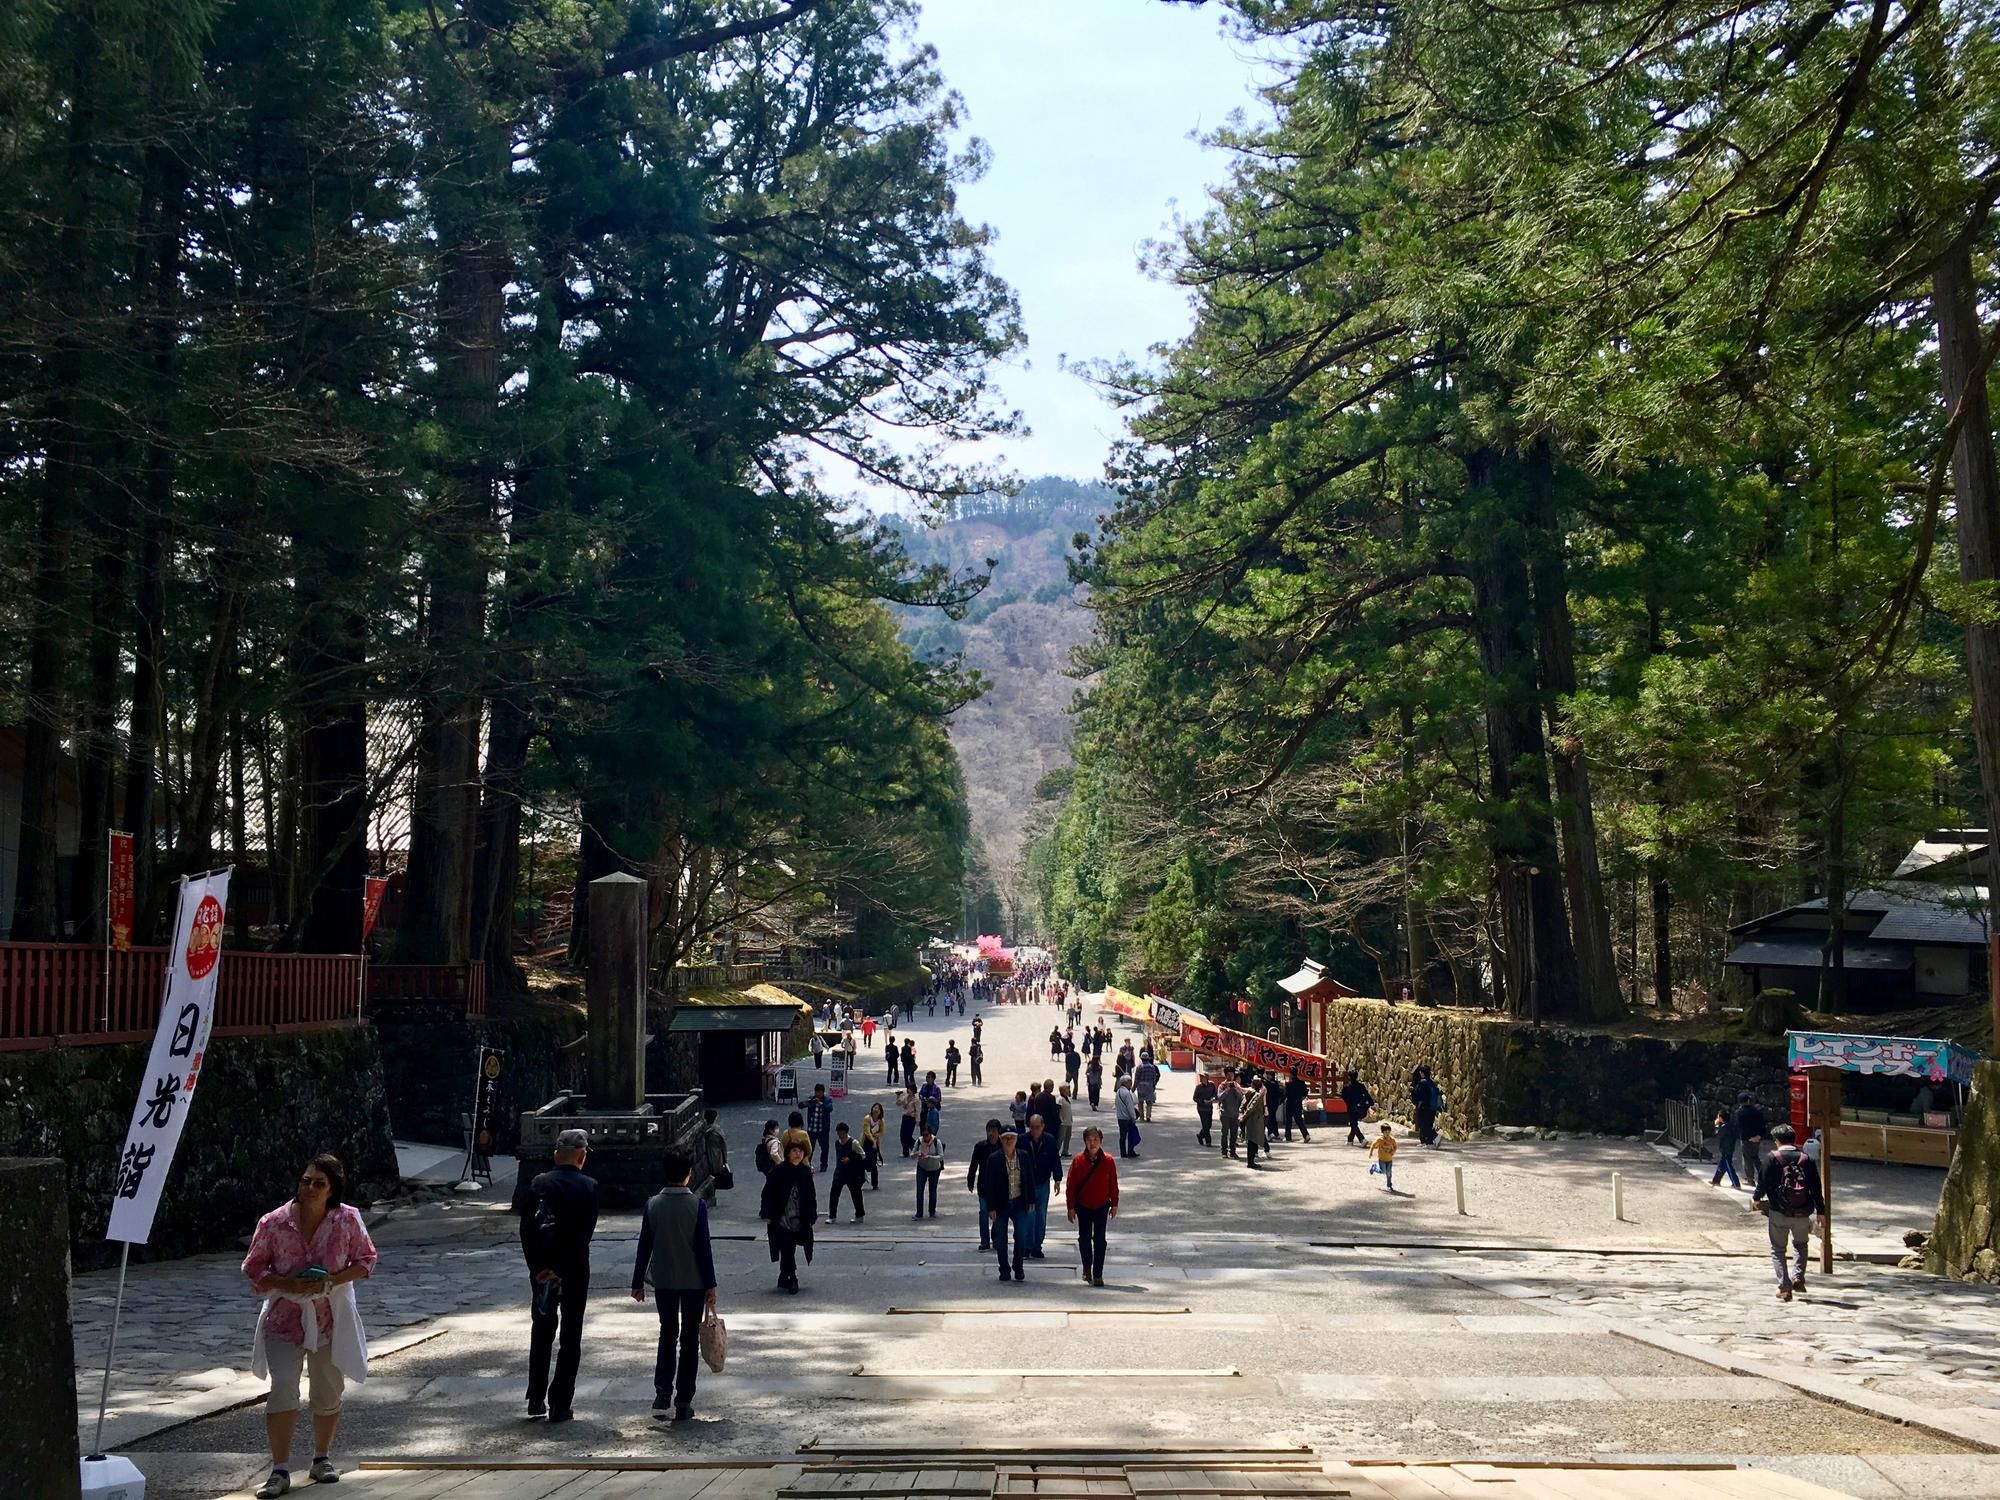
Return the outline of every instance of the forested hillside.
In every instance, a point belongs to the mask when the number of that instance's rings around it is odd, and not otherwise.
[[[366,878],[394,877],[397,915],[373,936],[384,957],[512,972],[516,933],[537,891],[623,869],[653,881],[656,962],[701,955],[736,914],[782,903],[830,941],[885,951],[943,925],[958,910],[965,796],[942,724],[972,685],[900,645],[888,606],[950,595],[887,537],[843,521],[802,460],[829,454],[929,503],[965,487],[951,472],[881,445],[884,424],[927,441],[1001,430],[984,371],[1019,335],[1014,303],[954,196],[980,160],[952,143],[957,111],[901,0],[404,6],[387,0],[175,0],[144,7],[11,6],[0,28],[0,792],[20,788],[19,848],[3,842],[13,937],[103,940],[106,831],[136,830],[139,941],[154,939],[176,876],[231,862],[242,871],[232,942],[334,953],[361,948]]]
[[[1992,413],[1996,77],[1988,18],[1838,5],[1493,8],[1479,0],[1417,0],[1385,10],[1240,2],[1240,23],[1283,40],[1294,60],[1269,125],[1228,139],[1237,163],[1214,208],[1157,258],[1196,300],[1196,329],[1157,364],[1121,374],[1133,415],[1116,512],[1087,569],[1100,619],[1072,786],[1036,859],[1037,885],[1073,973],[1168,984],[1196,1004],[1248,992],[1272,1021],[1270,980],[1305,949],[1366,990],[1401,983],[1542,1018],[1611,1018],[1632,1002],[1714,992],[1731,924],[1773,906],[1880,878],[1927,825],[1987,822],[2000,786],[2000,658],[1991,600],[2000,554]],[[1838,1009],[1844,960],[1830,937],[1822,995]]]
[[[990,574],[990,582],[959,622],[935,610],[905,612],[903,635],[923,657],[963,655],[966,666],[982,675],[986,691],[951,717],[950,737],[963,769],[972,826],[977,837],[974,902],[987,885],[998,895],[998,923],[1011,932],[1027,931],[1039,920],[1024,873],[1025,831],[1043,779],[1068,767],[1071,726],[1067,710],[1078,686],[1070,672],[1072,651],[1089,636],[1090,618],[1069,581],[1076,535],[1092,536],[1117,497],[1102,486],[1044,476],[1010,494],[970,496],[958,502],[952,519],[934,528],[903,524],[898,530],[913,562],[963,574]]]

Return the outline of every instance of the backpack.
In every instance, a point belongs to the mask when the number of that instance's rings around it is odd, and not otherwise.
[[[1774,1202],[1782,1214],[1792,1217],[1803,1217],[1810,1213],[1813,1200],[1812,1161],[1802,1150],[1782,1150],[1775,1156],[1779,1169],[1779,1177]]]

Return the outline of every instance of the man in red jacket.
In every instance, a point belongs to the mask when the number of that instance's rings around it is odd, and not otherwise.
[[[1082,1280],[1097,1287],[1105,1284],[1103,1275],[1108,1220],[1117,1216],[1119,1197],[1116,1162],[1104,1154],[1102,1131],[1091,1125],[1083,1133],[1083,1150],[1076,1155],[1070,1167],[1066,1190],[1067,1214],[1070,1221],[1078,1225]]]

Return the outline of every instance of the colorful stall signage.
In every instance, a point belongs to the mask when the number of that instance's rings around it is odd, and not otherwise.
[[[1788,1068],[1793,1071],[1820,1068],[1870,1075],[1918,1078],[1934,1083],[1948,1081],[1969,1086],[1972,1081],[1974,1054],[1946,1040],[1833,1033],[1791,1031],[1787,1033]]]

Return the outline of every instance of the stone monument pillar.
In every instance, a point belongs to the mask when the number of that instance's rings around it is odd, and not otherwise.
[[[0,1222],[7,1230],[0,1238],[0,1320],[8,1352],[0,1369],[0,1491],[57,1500],[79,1495],[78,1417],[69,1295],[69,1236],[64,1167],[60,1159],[0,1158]]]
[[[644,1088],[647,949],[647,883],[620,872],[589,882],[589,952],[586,980],[588,1016],[589,1105],[595,1110],[636,1111],[644,1104]]]

